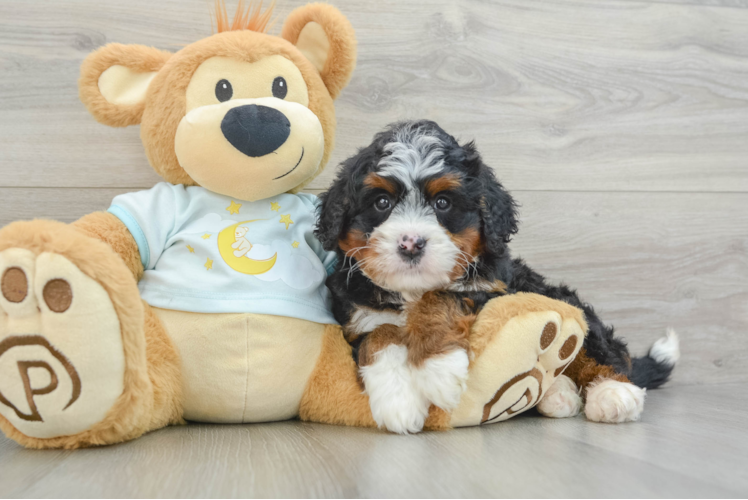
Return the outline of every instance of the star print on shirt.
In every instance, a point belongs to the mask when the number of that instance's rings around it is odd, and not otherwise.
[[[190,245],[186,245],[186,246],[190,253],[195,253],[195,249],[191,246]]]
[[[281,207],[279,203],[275,202],[271,202],[271,210],[274,211],[278,212],[279,211]]]
[[[293,249],[294,248],[298,248],[299,247],[299,243],[298,241],[294,241],[292,244]]]
[[[291,219],[290,213],[285,215],[282,215],[279,222],[281,223],[285,223],[287,231],[289,229],[289,225],[294,223]]]
[[[204,266],[207,270],[211,270],[213,266],[213,260],[212,260],[209,258],[207,258],[207,260]]]
[[[211,235],[207,233],[202,236],[202,239],[206,240],[209,239]]]
[[[242,204],[239,204],[232,200],[230,206],[225,209],[231,214],[238,214]]]

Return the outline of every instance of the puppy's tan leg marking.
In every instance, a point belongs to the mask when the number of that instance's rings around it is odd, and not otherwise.
[[[413,380],[416,387],[425,398],[443,410],[450,411],[458,406],[462,393],[466,390],[469,362],[469,333],[476,316],[469,313],[460,299],[448,294],[428,292],[420,300],[408,308],[405,343],[408,347],[409,361],[413,369]]]
[[[415,368],[419,368],[428,359],[460,348],[467,353],[469,347],[469,337],[471,328],[476,319],[475,315],[468,312],[466,307],[460,299],[448,293],[432,292],[427,292],[420,300],[407,307],[406,335],[404,340],[409,350],[409,361]]]

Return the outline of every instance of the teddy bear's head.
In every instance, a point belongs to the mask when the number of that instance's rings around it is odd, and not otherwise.
[[[300,189],[321,172],[334,146],[335,120],[333,101],[347,84],[355,67],[356,49],[355,34],[348,20],[334,7],[323,4],[309,4],[293,11],[285,21],[279,37],[264,33],[273,9],[242,8],[241,2],[230,26],[222,0],[216,0],[217,33],[172,53],[140,45],[110,44],[89,55],[83,63],[79,83],[81,100],[98,122],[117,127],[140,124],[142,141],[151,165],[166,181],[176,184],[199,185],[217,193],[252,201]]]

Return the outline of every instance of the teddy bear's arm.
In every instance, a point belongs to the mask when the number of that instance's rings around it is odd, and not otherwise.
[[[101,240],[108,244],[123,260],[128,268],[138,281],[142,275],[144,270],[136,240],[121,220],[109,212],[95,212],[84,216],[71,225],[88,236]]]

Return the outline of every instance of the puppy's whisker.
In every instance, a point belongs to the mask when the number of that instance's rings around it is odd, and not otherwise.
[[[475,263],[471,261],[471,255],[463,251],[459,251],[461,252],[457,256],[458,260],[456,260],[456,264],[462,269],[467,278],[469,277],[471,269],[475,266],[477,267]]]
[[[358,260],[349,267],[346,279],[346,284],[349,285],[351,274],[357,270],[370,259],[364,258],[365,259]]]
[[[361,252],[363,250],[370,248],[368,245],[364,246],[358,247],[351,249],[345,253],[343,261],[343,269],[347,268],[346,267],[346,260],[348,263],[349,269],[349,273],[361,266],[358,263],[358,267],[354,262],[354,259],[357,253]],[[361,261],[356,260],[357,263]]]
[[[460,250],[458,256],[465,261],[466,267],[462,267],[469,278],[471,268],[477,274],[477,263],[474,256],[464,251]]]
[[[363,250],[371,248],[370,246],[366,245],[365,246],[361,246],[350,249],[345,255],[347,256],[351,256],[351,255]]]

